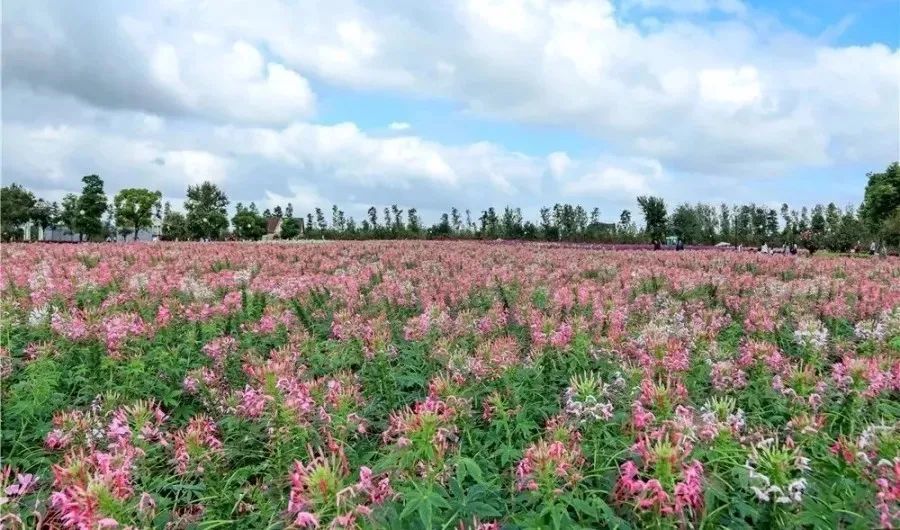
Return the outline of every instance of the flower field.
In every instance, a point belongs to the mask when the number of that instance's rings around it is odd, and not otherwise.
[[[900,259],[798,258],[710,251],[682,252],[618,251],[452,242],[369,242],[283,245],[220,243],[133,245],[5,245],[2,249],[2,525],[7,528],[647,528],[874,528],[900,525]]]

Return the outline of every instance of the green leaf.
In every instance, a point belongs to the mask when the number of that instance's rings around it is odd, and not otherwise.
[[[579,498],[575,497],[568,497],[564,500],[571,506],[579,513],[584,513],[593,517],[597,517],[598,513],[597,509],[589,502]]]
[[[465,469],[468,473],[477,483],[482,484],[484,483],[484,479],[482,471],[480,467],[475,460],[467,457],[464,457],[459,460],[463,465]]]

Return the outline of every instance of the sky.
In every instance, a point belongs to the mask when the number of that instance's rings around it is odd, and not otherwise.
[[[429,224],[452,206],[478,214],[485,207],[519,206],[532,219],[542,205],[567,202],[600,209],[603,220],[616,220],[622,209],[637,210],[637,195],[662,195],[670,205],[686,202],[810,205],[831,202],[843,206],[861,201],[868,171],[878,171],[900,157],[900,0],[520,0],[501,0],[155,1],[115,0],[84,2],[9,0],[2,6],[2,184],[18,182],[50,201],[81,189],[80,176],[99,173],[110,195],[127,186],[157,189],[176,207],[182,203],[186,186],[208,180],[224,188],[232,203],[254,201],[261,209],[292,203],[297,215],[336,204],[359,220],[370,205],[415,207]]]

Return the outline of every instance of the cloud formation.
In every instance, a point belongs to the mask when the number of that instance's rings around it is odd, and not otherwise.
[[[527,207],[561,200],[594,201],[617,207],[638,193],[670,194],[677,200],[699,191],[724,200],[743,200],[728,183],[852,165],[879,167],[898,153],[898,50],[886,44],[838,46],[793,30],[741,0],[621,0],[471,0],[458,2],[258,1],[251,11],[239,2],[96,2],[80,5],[44,1],[4,5],[3,68],[3,174],[39,189],[77,189],[77,175],[102,171],[111,188],[138,184],[157,187],[176,198],[185,184],[207,179],[219,182],[241,200],[274,201],[308,192],[315,200],[471,206],[510,203]],[[428,138],[428,120],[396,121],[371,129],[362,126],[371,108],[343,108],[352,117],[333,124],[317,120],[325,101],[343,92],[378,101],[380,95],[451,106],[468,126],[451,141]],[[480,137],[479,123],[513,124],[546,141],[546,147],[508,148],[503,137]],[[564,130],[597,147],[573,149],[546,130]]]

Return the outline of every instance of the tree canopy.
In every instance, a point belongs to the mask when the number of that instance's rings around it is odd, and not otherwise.
[[[107,211],[108,203],[103,187],[103,180],[97,175],[88,175],[82,178],[84,185],[81,194],[78,199],[78,210],[75,223],[78,232],[85,235],[89,238],[98,238],[103,234],[104,230],[102,219],[103,214]]]
[[[228,227],[228,221],[226,208],[229,203],[227,196],[219,187],[208,181],[201,184],[187,187],[185,206],[187,212],[186,220],[190,235],[194,238],[218,238]]]
[[[642,210],[645,219],[646,227],[645,231],[652,241],[662,242],[666,238],[667,218],[667,212],[664,200],[662,198],[651,196],[639,196],[637,201]]]
[[[151,226],[154,209],[161,203],[162,194],[158,191],[153,191],[142,188],[128,188],[119,190],[114,199],[115,224],[121,229],[127,227],[131,229],[135,241],[140,229]]]
[[[21,237],[21,225],[27,222],[31,217],[32,209],[35,204],[35,199],[32,193],[20,185],[14,183],[0,189],[0,230],[4,241]]]
[[[873,232],[878,233],[892,244],[896,244],[900,238],[900,187],[900,163],[894,162],[887,167],[885,171],[878,173],[867,173],[868,181],[865,191],[864,200],[860,210],[860,215],[867,223]]]

